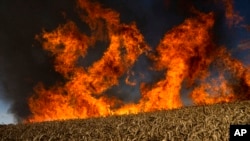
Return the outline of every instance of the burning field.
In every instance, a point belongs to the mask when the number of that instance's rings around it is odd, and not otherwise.
[[[205,13],[198,10],[192,7],[188,11],[193,15],[187,18],[180,24],[167,31],[159,42],[156,47],[151,47],[146,41],[135,23],[122,23],[120,19],[120,14],[114,10],[105,7],[97,2],[82,0],[76,2],[80,19],[87,25],[89,33],[82,32],[74,21],[68,21],[51,31],[44,31],[36,37],[42,44],[44,50],[50,53],[53,59],[54,69],[64,78],[63,82],[58,82],[53,86],[47,88],[40,82],[34,89],[34,94],[28,98],[28,103],[31,114],[24,122],[37,122],[55,120],[60,120],[81,118],[104,117],[114,115],[132,114],[179,108],[184,106],[181,96],[181,90],[183,86],[190,92],[187,94],[195,105],[200,105],[213,104],[225,102],[232,102],[236,100],[246,100],[250,98],[250,72],[249,67],[245,66],[242,62],[232,57],[226,47],[219,45],[213,42],[215,19],[215,14],[213,11]],[[136,101],[124,101],[117,96],[114,91],[108,91],[116,86],[123,85],[122,84],[139,90],[140,98]],[[88,66],[80,65],[88,54],[88,48],[102,48],[99,42],[107,45],[101,57]],[[226,17],[228,21],[228,26],[232,26],[238,23],[241,17],[233,12],[228,5],[233,6],[229,1],[224,1],[226,10]],[[138,71],[132,67],[136,64],[141,56],[146,60],[151,61],[150,66],[143,71]],[[149,71],[161,72],[160,78],[151,82],[143,82],[143,79]]]
[[[55,83],[39,81],[34,82],[34,78],[24,78],[25,82],[32,82],[32,90],[23,96],[16,94],[17,88],[11,91],[12,86],[5,89],[10,92],[5,97],[15,102],[11,110],[15,115],[17,120],[26,125],[6,126],[1,126],[0,130],[4,132],[4,138],[17,138],[19,135],[24,138],[48,139],[69,138],[93,139],[99,137],[110,139],[114,137],[122,139],[164,139],[175,139],[179,136],[188,139],[199,140],[205,131],[209,133],[209,139],[218,140],[222,139],[222,135],[227,135],[229,123],[249,123],[249,102],[244,100],[250,100],[249,41],[242,41],[240,45],[230,50],[225,43],[221,42],[223,34],[218,29],[222,27],[229,30],[236,28],[247,31],[249,26],[244,23],[244,17],[234,10],[233,0],[189,1],[181,0],[177,2],[169,0],[164,1],[167,11],[174,12],[171,6],[181,6],[181,12],[177,10],[178,15],[182,17],[177,22],[169,21],[165,23],[175,23],[171,26],[167,26],[157,41],[150,33],[153,28],[133,20],[133,15],[126,17],[122,16],[122,7],[115,9],[108,7],[108,1],[104,2],[85,0],[76,0],[74,9],[78,20],[71,20],[70,15],[64,12],[62,14],[64,21],[54,28],[48,29],[44,28],[40,34],[36,32],[35,39],[46,54],[52,67],[48,67],[58,78]],[[244,52],[245,59],[239,59],[232,54],[238,51]],[[17,104],[26,106],[27,114],[23,115]],[[240,103],[216,105],[218,103],[229,103],[238,101],[245,101]],[[149,22],[157,27],[158,20]],[[186,108],[190,104],[201,107]],[[147,20],[147,14],[138,18]],[[223,133],[215,135],[215,130]],[[66,122],[57,120],[70,120]],[[67,130],[65,135],[63,130]]]
[[[235,10],[233,0],[175,0],[153,1],[139,0],[131,4],[126,1],[112,1],[84,0],[51,2],[46,0],[42,2],[30,2],[24,3],[15,2],[16,7],[11,7],[13,11],[19,8],[24,8],[4,17],[1,24],[7,26],[12,25],[13,15],[24,12],[21,22],[11,28],[0,29],[0,40],[3,44],[0,59],[1,66],[0,71],[0,98],[11,103],[10,111],[15,117],[18,123],[14,125],[0,125],[0,140],[146,140],[228,140],[230,124],[250,124],[250,72],[249,51],[250,39],[248,19]],[[0,2],[0,16],[4,15],[1,9],[6,9],[2,4],[13,5],[7,2]],[[51,16],[57,6],[62,7],[59,15]],[[61,5],[71,5],[67,3],[74,5],[72,9]],[[36,40],[31,43],[25,40],[26,38]],[[33,21],[31,25],[26,24],[27,21]],[[240,38],[238,32],[246,36]],[[19,47],[25,45],[30,46],[30,48]],[[49,11],[43,11],[43,5]],[[36,14],[28,16],[31,11]],[[26,20],[27,16],[34,19]],[[56,25],[51,21],[57,21]],[[6,37],[1,34],[6,33]]]
[[[229,137],[229,124],[250,124],[250,101],[243,101],[241,102],[218,104],[207,106],[186,107],[184,108],[167,111],[162,111],[142,113],[135,115],[112,116],[104,118],[98,118],[80,119],[61,121],[52,121],[46,122],[11,125],[0,125],[0,138],[2,141],[9,140],[92,140],[90,141],[97,140],[134,141],[152,141],[150,140],[159,141],[199,141],[203,140],[210,141],[228,141]]]

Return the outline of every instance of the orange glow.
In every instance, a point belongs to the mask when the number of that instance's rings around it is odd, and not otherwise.
[[[230,54],[227,52],[225,48],[221,47],[217,52],[217,59],[219,59],[218,66],[217,66],[220,70],[220,77],[215,80],[211,80],[211,82],[207,83],[203,83],[200,87],[196,87],[190,95],[193,100],[195,104],[201,105],[206,104],[211,104],[225,102],[229,102],[237,100],[245,100],[250,98],[249,86],[249,74],[250,76],[249,68],[245,67],[244,66],[241,62],[237,60],[232,58]],[[234,80],[230,82],[230,81],[225,80],[225,79],[222,74],[227,71],[230,72],[234,78]],[[240,83],[236,85],[233,81],[239,81]]]
[[[231,87],[229,87],[223,77],[222,76],[218,79],[220,80],[211,80],[213,81],[209,84],[206,83],[199,87],[195,88],[192,92],[190,96],[191,96],[195,104],[200,105],[212,104],[217,103],[230,102],[236,99],[236,98],[232,91]]]
[[[119,13],[111,9],[104,8],[98,3],[89,2],[88,0],[77,0],[77,7],[84,12],[79,14],[83,22],[87,23],[91,31],[90,35],[81,33],[74,22],[70,21],[51,32],[44,32],[36,38],[42,41],[44,50],[50,52],[54,58],[54,69],[65,78],[66,82],[57,84],[50,88],[46,88],[40,83],[34,88],[35,94],[28,100],[30,110],[32,114],[25,122],[34,122],[80,118],[85,118],[146,112],[161,110],[167,110],[182,107],[181,94],[182,82],[187,81],[191,86],[196,79],[205,79],[209,75],[208,68],[211,63],[216,58],[212,52],[214,46],[211,36],[211,30],[214,24],[214,17],[213,13],[202,13],[194,10],[195,16],[187,19],[181,24],[173,28],[165,34],[157,47],[155,55],[148,52],[152,50],[144,40],[143,36],[138,29],[135,23],[126,24],[120,23]],[[108,97],[106,91],[110,88],[119,84],[119,80],[124,74],[134,75],[131,69],[135,63],[142,54],[144,54],[154,61],[153,69],[165,71],[163,78],[151,85],[144,83],[140,84],[141,99],[136,103],[125,103],[115,97]],[[189,94],[194,103],[199,105],[206,104],[212,104],[222,102],[229,102],[238,99],[233,90],[228,84],[222,75],[218,81],[214,80],[216,85],[204,82]],[[235,60],[222,48],[216,52],[219,57],[226,66],[231,66],[226,68],[238,78],[242,78],[246,85],[250,87],[250,78],[249,69],[247,69],[238,61]],[[95,46],[97,41],[108,41],[109,44],[102,57],[87,68],[77,64],[77,60],[86,56],[88,47]],[[135,86],[138,82],[135,80],[130,80],[129,76],[125,78],[125,83],[131,86]],[[141,77],[145,77],[143,73]]]
[[[223,0],[223,1],[225,8],[225,17],[226,17],[228,21],[228,24],[231,28],[231,26],[239,24],[242,20],[243,22],[243,17],[242,17],[234,10],[233,1],[234,0]]]

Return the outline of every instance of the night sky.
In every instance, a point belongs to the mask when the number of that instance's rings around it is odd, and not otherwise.
[[[75,22],[78,27],[82,32],[86,32],[86,24],[81,21],[78,12],[75,0],[45,0],[41,1],[27,0],[23,2],[16,0],[1,0],[0,3],[0,95],[0,124],[9,122],[5,112],[12,113],[18,122],[30,114],[27,102],[27,98],[31,96],[33,92],[33,88],[40,82],[44,83],[48,87],[59,81],[64,81],[61,75],[54,71],[53,64],[53,57],[47,52],[43,50],[40,42],[35,39],[36,35],[41,34],[42,30],[51,31],[60,25],[65,23],[70,20]],[[136,22],[138,28],[144,36],[147,43],[154,49],[157,45],[165,33],[174,27],[182,23],[185,19],[193,16],[190,11],[190,7],[194,7],[203,12],[207,13],[214,10],[216,17],[216,22],[214,28],[214,42],[219,45],[225,45],[235,58],[239,59],[246,65],[250,65],[250,29],[248,25],[250,22],[250,8],[249,10],[250,1],[246,0],[234,1],[234,9],[244,20],[234,26],[229,26],[225,14],[225,8],[221,2],[216,2],[212,0],[138,0],[134,1],[122,0],[96,0],[105,6],[113,9],[120,13],[121,22],[126,23]],[[110,92],[116,92],[118,97],[126,101],[131,101],[139,99],[139,93],[138,88],[128,88],[123,84],[108,90]],[[87,66],[91,64],[100,57],[105,49],[105,44],[103,49],[90,48],[85,60],[79,60],[82,66]],[[145,56],[142,56],[132,69],[142,71],[144,67],[150,67],[151,63]],[[131,79],[140,79],[136,82],[149,82],[154,78],[160,78],[160,73],[150,72],[144,72],[147,78],[140,78],[136,76]],[[131,93],[136,93],[132,96]],[[130,93],[126,95],[123,93]]]

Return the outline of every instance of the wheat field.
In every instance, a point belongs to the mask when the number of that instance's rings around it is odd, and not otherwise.
[[[14,140],[28,140],[35,141],[42,140],[40,141],[58,140],[69,141],[84,140],[95,141],[99,140],[122,141],[186,141],[225,141],[229,139],[229,128],[230,124],[250,124],[250,101],[242,101],[240,102],[228,103],[203,106],[192,106],[174,110],[153,112],[149,113],[142,113],[134,115],[112,116],[108,117],[84,119],[79,119],[60,121],[52,121],[37,123],[0,125],[0,137],[1,141]]]

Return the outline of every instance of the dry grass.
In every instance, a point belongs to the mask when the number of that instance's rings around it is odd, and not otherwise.
[[[150,113],[144,113],[136,115],[114,116],[103,118],[95,118],[82,120],[78,119],[77,120],[59,121],[48,122],[28,124],[6,125],[0,125],[0,138],[2,141],[11,140],[41,140],[45,141],[52,140],[89,140],[93,141],[98,140],[113,140],[118,141],[137,140],[158,140],[162,141],[173,140],[180,141],[184,140],[199,141],[203,140],[208,141],[219,141],[228,140],[229,136],[229,124],[250,124],[250,101],[243,101],[227,104],[219,104],[208,106],[187,107],[182,109],[167,111],[161,111]]]

